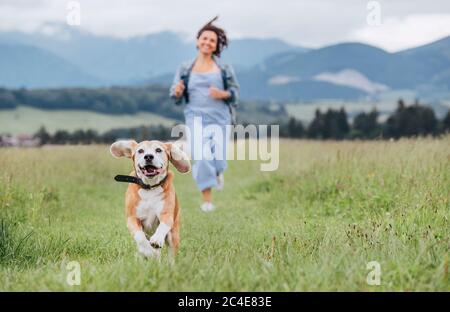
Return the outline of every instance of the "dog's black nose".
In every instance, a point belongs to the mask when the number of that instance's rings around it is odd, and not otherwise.
[[[146,161],[150,161],[153,160],[154,156],[151,154],[146,154],[144,157],[144,158]]]

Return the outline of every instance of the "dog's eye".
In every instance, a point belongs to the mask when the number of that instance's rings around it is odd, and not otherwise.
[[[157,149],[155,150],[157,153],[161,153],[163,151],[159,148],[155,148]]]
[[[144,150],[143,149],[139,149],[138,152],[140,154],[144,153]]]

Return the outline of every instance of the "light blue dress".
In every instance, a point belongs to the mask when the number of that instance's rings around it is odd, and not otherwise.
[[[223,91],[223,82],[220,70],[215,72],[199,73],[192,72],[190,76],[188,87],[190,99],[184,110],[186,125],[189,129],[191,134],[188,138],[192,158],[194,162],[192,170],[193,177],[200,191],[217,186],[217,175],[225,170],[227,166],[226,157],[226,152],[230,136],[230,126],[226,127],[231,124],[231,116],[229,108],[226,103],[222,100],[213,99],[208,92],[211,85]],[[198,127],[202,128],[203,132],[200,140],[194,140],[194,122],[198,122]],[[201,151],[206,151],[211,156],[205,157],[205,152],[201,153],[203,157],[198,158],[199,154],[193,155],[194,151],[199,149],[201,143]],[[222,130],[214,132],[214,128]]]

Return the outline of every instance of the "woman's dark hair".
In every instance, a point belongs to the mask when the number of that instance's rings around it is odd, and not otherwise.
[[[212,53],[218,57],[219,57],[224,48],[228,46],[228,40],[225,32],[223,29],[216,26],[212,24],[212,23],[218,19],[218,16],[214,18],[205,25],[198,31],[197,38],[198,39],[204,31],[213,31],[217,36],[217,45],[216,50]]]

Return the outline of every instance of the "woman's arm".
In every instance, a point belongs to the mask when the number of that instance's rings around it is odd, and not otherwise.
[[[231,92],[229,91],[218,89],[217,87],[211,86],[209,89],[210,95],[212,98],[220,100],[226,100],[230,98],[231,96]]]
[[[180,96],[178,89],[181,87],[178,87],[179,84],[181,80],[181,73],[183,69],[183,65],[177,69],[177,70],[174,76],[172,84],[169,91],[169,96],[174,99],[175,99],[175,104],[179,105],[182,101],[182,92]]]
[[[233,106],[236,107],[238,106],[239,96],[240,87],[235,74],[233,67],[230,65],[225,65],[224,69],[225,68],[227,76],[227,90],[230,94],[228,98],[225,99],[226,103]]]

